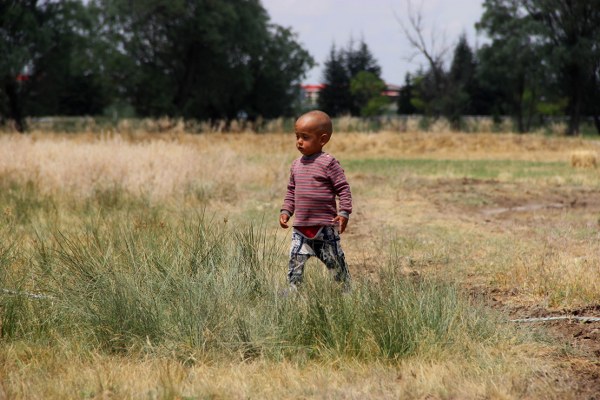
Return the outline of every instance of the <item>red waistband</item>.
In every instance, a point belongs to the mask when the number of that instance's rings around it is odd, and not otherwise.
[[[309,239],[313,239],[318,234],[322,227],[323,226],[295,226],[297,227],[293,227],[300,232],[303,235]]]

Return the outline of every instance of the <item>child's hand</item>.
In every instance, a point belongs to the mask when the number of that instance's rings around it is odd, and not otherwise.
[[[281,227],[286,229],[289,227],[287,223],[288,222],[290,217],[286,214],[282,213],[283,214],[280,214],[279,222]]]
[[[333,220],[333,222],[335,222],[339,223],[339,232],[340,234],[344,232],[346,228],[348,222],[348,218],[338,215]]]

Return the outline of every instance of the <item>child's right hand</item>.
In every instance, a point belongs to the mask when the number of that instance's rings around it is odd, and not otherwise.
[[[286,214],[280,214],[279,222],[281,227],[286,229],[289,227],[287,223],[289,221],[290,217]]]

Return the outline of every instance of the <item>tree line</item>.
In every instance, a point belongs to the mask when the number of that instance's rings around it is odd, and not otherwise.
[[[0,2],[0,123],[12,118],[19,130],[24,130],[24,116],[63,115],[97,115],[108,112],[131,113],[140,116],[168,116],[207,120],[262,117],[269,118],[293,114],[299,98],[299,82],[314,64],[313,58],[299,43],[295,34],[288,28],[272,23],[259,0],[91,0],[86,2],[71,0],[9,0]]]
[[[440,37],[426,37],[422,14],[409,8],[407,15],[408,23],[402,25],[406,37],[414,49],[427,61],[425,66],[407,75],[397,101],[397,109],[399,114],[421,114],[433,117],[445,116],[457,129],[461,127],[461,117],[465,115],[513,116],[519,132],[525,132],[548,117],[567,116],[567,134],[578,134],[582,119],[587,116],[593,119],[596,129],[600,134],[600,0],[484,0],[483,5],[484,12],[475,27],[490,40],[475,50],[462,34],[453,50],[452,60],[449,67],[445,66],[446,53],[453,49],[444,46],[435,48],[432,44]],[[341,50],[333,48],[325,64],[324,81],[326,88],[319,102],[320,107],[335,115],[347,114],[368,116],[383,110],[376,91],[362,91],[363,97],[351,92],[352,86],[359,78],[355,63],[358,59],[361,71],[370,73],[371,87],[376,87],[376,82],[381,81],[379,68],[363,42],[356,49],[352,44]],[[369,95],[378,107],[366,107],[365,94]]]
[[[0,124],[13,119],[18,130],[23,130],[26,116],[67,115],[169,116],[207,120],[255,119],[294,115],[302,108],[299,83],[316,62],[290,29],[273,23],[259,0],[14,0],[0,1]],[[454,47],[436,48],[428,44],[421,14],[408,10],[408,23],[400,23],[411,46],[426,59],[426,65],[407,75],[397,99],[397,113],[444,117],[459,129],[464,115],[512,116],[520,133],[528,131],[548,117],[568,117],[567,134],[578,134],[583,119],[591,117],[600,134],[600,0],[484,0],[482,16],[475,27],[487,37],[484,44],[473,49],[463,34]],[[389,110],[389,99],[381,95],[387,86],[381,78],[381,68],[363,39],[339,47],[333,46],[325,62],[318,106],[333,115],[376,116]],[[446,63],[446,54],[452,52],[451,63]]]

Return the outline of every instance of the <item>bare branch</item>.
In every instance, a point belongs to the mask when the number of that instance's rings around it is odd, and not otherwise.
[[[406,0],[407,12],[406,16],[407,20],[406,22],[394,12],[394,15],[411,47],[416,50],[407,59],[411,62],[417,55],[421,55],[426,59],[434,73],[438,74],[443,66],[443,62],[450,48],[445,42],[445,34],[441,35],[442,41],[441,46],[438,41],[440,36],[432,26],[429,35],[425,35],[424,21],[422,7],[422,2],[418,4],[418,9],[414,9],[413,4],[411,0]]]

